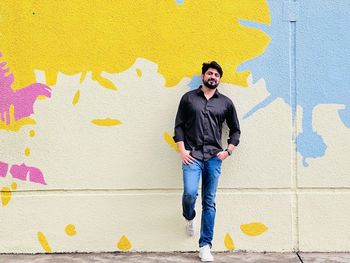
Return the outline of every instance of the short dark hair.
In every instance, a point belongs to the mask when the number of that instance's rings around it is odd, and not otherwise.
[[[215,61],[210,61],[212,62],[204,63],[203,62],[202,69],[202,74],[204,75],[209,68],[212,68],[217,70],[220,75],[220,79],[223,75],[223,71],[220,65]]]

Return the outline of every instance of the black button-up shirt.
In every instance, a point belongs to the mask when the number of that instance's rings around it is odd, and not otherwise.
[[[223,122],[226,120],[229,130],[229,135],[228,144],[232,144],[236,146],[239,144],[240,132],[239,122],[233,102],[227,97],[216,90],[215,94],[208,100],[206,98],[200,86],[197,90],[190,91],[183,95],[181,99],[176,117],[175,126],[175,134],[174,138],[175,142],[184,141],[185,149],[191,151],[190,155],[197,159],[207,161],[223,149],[221,145],[222,127]]]

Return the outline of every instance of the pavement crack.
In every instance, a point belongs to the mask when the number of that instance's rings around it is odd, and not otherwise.
[[[301,263],[304,263],[301,257],[297,251],[296,254],[298,257]]]

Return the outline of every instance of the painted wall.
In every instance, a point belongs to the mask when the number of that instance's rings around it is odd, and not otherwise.
[[[234,250],[267,251],[350,251],[349,233],[350,209],[350,164],[347,159],[350,153],[350,47],[349,19],[350,2],[346,0],[299,0],[295,1],[261,0],[197,1],[193,0],[135,1],[42,1],[19,1],[1,0],[0,5],[0,180],[1,197],[0,210],[0,253],[98,251],[192,251],[197,249],[198,234],[192,239],[185,235],[181,210],[182,181],[180,160],[171,137],[178,103],[183,93],[198,86],[201,62],[216,60],[225,68],[220,91],[232,99],[238,111],[242,128],[241,144],[235,149],[233,157],[225,160],[217,197],[217,215],[213,250]]]

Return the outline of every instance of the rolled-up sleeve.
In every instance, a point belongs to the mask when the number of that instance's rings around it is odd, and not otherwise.
[[[184,129],[186,114],[186,95],[183,95],[181,99],[179,105],[175,121],[174,135],[173,138],[175,142],[184,141],[185,136]]]
[[[229,135],[228,144],[232,144],[236,146],[239,144],[241,131],[236,111],[234,106],[232,102],[231,101],[228,105],[228,108],[226,112],[226,120],[229,130]]]

